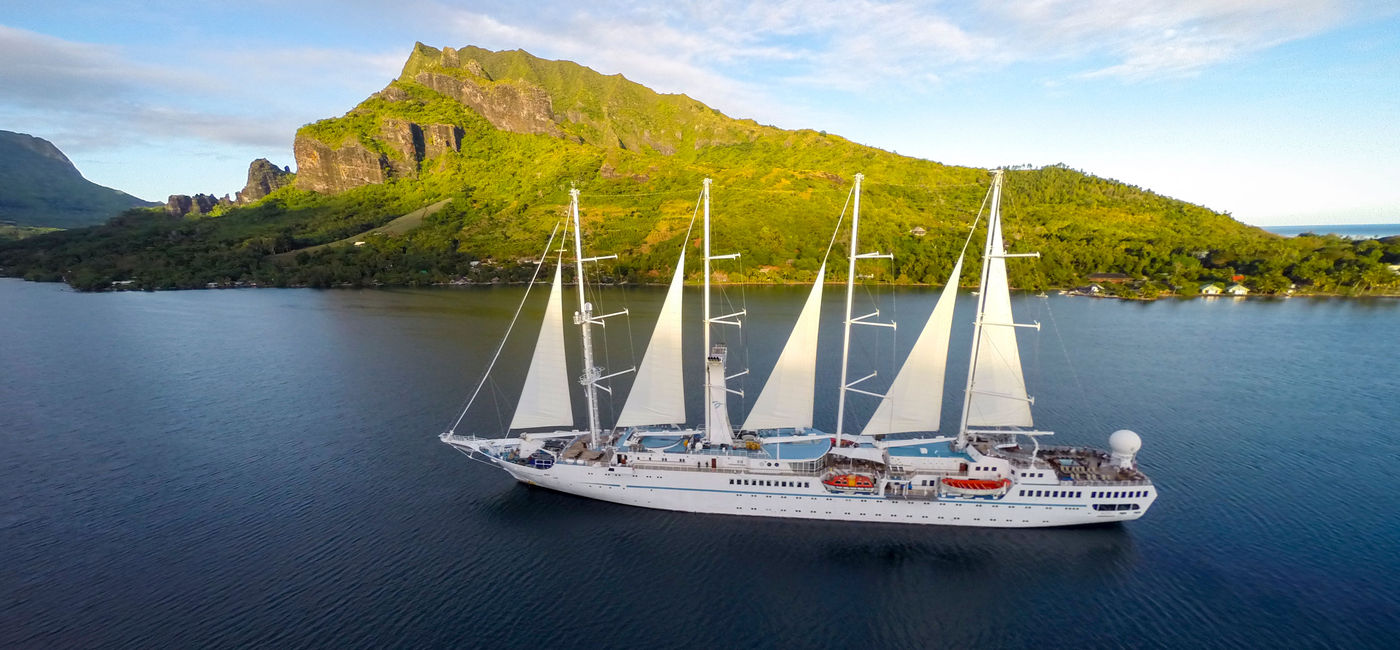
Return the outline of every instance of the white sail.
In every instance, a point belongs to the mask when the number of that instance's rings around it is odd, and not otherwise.
[[[811,428],[813,419],[818,335],[825,265],[819,269],[816,279],[793,330],[742,429],[750,431],[775,428]]]
[[[910,352],[872,418],[867,423],[861,434],[870,435],[917,431],[938,431],[940,426],[944,382],[954,309],[963,260],[960,255],[935,307]]]
[[[1032,426],[1033,422],[1023,376],[1012,312],[1005,264],[1003,239],[999,214],[994,206],[988,227],[989,253],[983,263],[988,267],[984,276],[982,325],[974,352],[976,356],[965,419],[968,426]]]
[[[543,322],[532,359],[510,427],[512,429],[572,425],[574,420],[567,373],[564,338],[561,281],[562,265],[557,265]]]
[[[657,424],[683,423],[685,419],[682,361],[682,293],[684,278],[684,252],[682,252],[651,338],[626,403],[615,426],[624,427]]]

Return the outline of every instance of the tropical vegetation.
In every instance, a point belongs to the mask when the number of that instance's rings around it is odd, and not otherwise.
[[[667,277],[695,214],[702,178],[712,178],[715,248],[744,255],[718,278],[729,282],[800,282],[814,277],[842,214],[849,215],[854,173],[865,175],[861,196],[862,246],[895,254],[891,262],[868,270],[875,282],[942,284],[977,221],[990,181],[987,171],[901,156],[814,130],[788,131],[729,118],[683,95],[660,95],[617,76],[607,77],[572,63],[540,60],[522,52],[452,51],[467,63],[455,66],[438,50],[419,46],[390,93],[378,93],[344,116],[304,126],[297,136],[339,147],[357,144],[386,158],[400,155],[380,134],[386,120],[453,125],[461,130],[461,151],[448,151],[418,163],[415,178],[400,178],[326,195],[286,186],[254,204],[223,209],[211,215],[171,216],[159,209],[133,209],[101,226],[50,233],[0,244],[0,274],[67,283],[84,291],[111,288],[168,289],[247,285],[332,287],[517,281],[526,277],[552,231],[565,215],[570,187],[580,189],[584,226],[592,250],[620,255],[604,272],[614,282],[661,282]],[[1012,285],[1033,290],[1079,286],[1093,273],[1122,272],[1133,280],[1108,287],[1111,293],[1138,297],[1194,293],[1202,284],[1240,282],[1256,292],[1388,293],[1400,290],[1400,239],[1354,241],[1332,237],[1280,237],[1235,221],[1229,215],[1062,166],[1008,171],[1003,205],[1008,248],[1042,253],[1041,263],[1012,265]],[[418,82],[432,70],[476,79],[476,83],[540,88],[549,94],[561,134],[503,130],[462,102]],[[364,233],[443,198],[451,202],[403,234]],[[843,264],[832,264],[829,279],[842,280]]]

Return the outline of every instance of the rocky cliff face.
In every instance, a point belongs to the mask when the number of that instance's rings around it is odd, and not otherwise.
[[[572,62],[542,60],[520,51],[496,52],[473,47],[436,49],[418,43],[397,80],[343,117],[319,122],[299,130],[294,146],[298,169],[297,187],[328,193],[399,178],[416,178],[421,161],[461,149],[462,124],[428,123],[419,116],[431,115],[438,119],[453,111],[427,110],[423,107],[446,100],[477,113],[497,129],[517,133],[558,137],[606,148],[673,155],[714,145],[751,141],[771,129],[749,121],[733,120],[684,95],[662,95],[617,75],[606,76]]]
[[[375,140],[385,151],[375,151],[361,141],[349,141],[335,147],[299,132],[294,142],[294,153],[298,168],[295,183],[300,188],[323,193],[336,193],[363,185],[380,183],[397,178],[417,178],[419,163],[448,151],[460,151],[463,131],[459,126],[448,124],[421,125],[403,120],[384,119]]]
[[[251,203],[290,183],[295,178],[288,168],[278,168],[264,157],[253,161],[250,165],[246,184],[243,190],[236,193],[234,201],[240,204]]]
[[[188,195],[171,195],[165,205],[165,212],[175,216],[185,216],[189,214],[208,214],[217,206],[222,205],[227,206],[233,203],[229,196],[217,197],[211,194],[197,194],[192,196]]]
[[[563,132],[555,121],[551,97],[544,89],[525,82],[508,83],[492,82],[487,78],[457,77],[439,73],[422,72],[413,77],[416,82],[455,99],[479,113],[499,129],[520,133],[560,136]]]

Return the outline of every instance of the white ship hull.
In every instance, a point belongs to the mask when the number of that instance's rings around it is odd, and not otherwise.
[[[545,470],[492,458],[493,462],[519,481],[565,493],[627,505],[684,512],[763,517],[933,525],[1026,528],[1083,525],[1135,520],[1143,515],[1157,496],[1153,485],[1095,487],[1064,485],[1014,485],[1003,498],[853,495],[833,493],[820,486],[820,477],[719,471],[613,467],[559,463]],[[1077,492],[1080,498],[1018,496],[1026,488],[1042,492]],[[1088,495],[1101,491],[1142,494],[1138,497],[1092,498]],[[802,483],[807,487],[770,487],[753,484],[759,481]],[[1094,505],[1136,504],[1138,509],[1098,510]],[[750,485],[730,483],[748,480]]]

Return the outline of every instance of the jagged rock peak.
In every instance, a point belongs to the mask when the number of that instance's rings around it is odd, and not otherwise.
[[[208,214],[217,206],[227,206],[233,203],[229,196],[217,197],[211,194],[197,194],[192,196],[188,195],[171,195],[168,199],[164,208],[166,212],[174,216],[185,216],[189,214]]]
[[[294,178],[288,167],[279,168],[264,157],[251,162],[248,173],[247,182],[243,190],[236,193],[235,203],[246,204],[259,200],[278,189],[291,183]]]
[[[605,75],[573,62],[541,59],[521,50],[493,51],[471,46],[437,49],[417,42],[398,79],[344,116],[316,122],[299,130],[294,145],[298,171],[296,186],[309,190],[332,193],[400,178],[417,178],[423,160],[461,149],[465,123],[427,124],[420,115],[452,115],[452,110],[424,113],[424,106],[445,100],[461,105],[499,130],[530,135],[546,135],[596,147],[673,155],[715,145],[751,142],[762,133],[776,131],[749,120],[735,120],[685,95],[661,94],[618,75]]]

